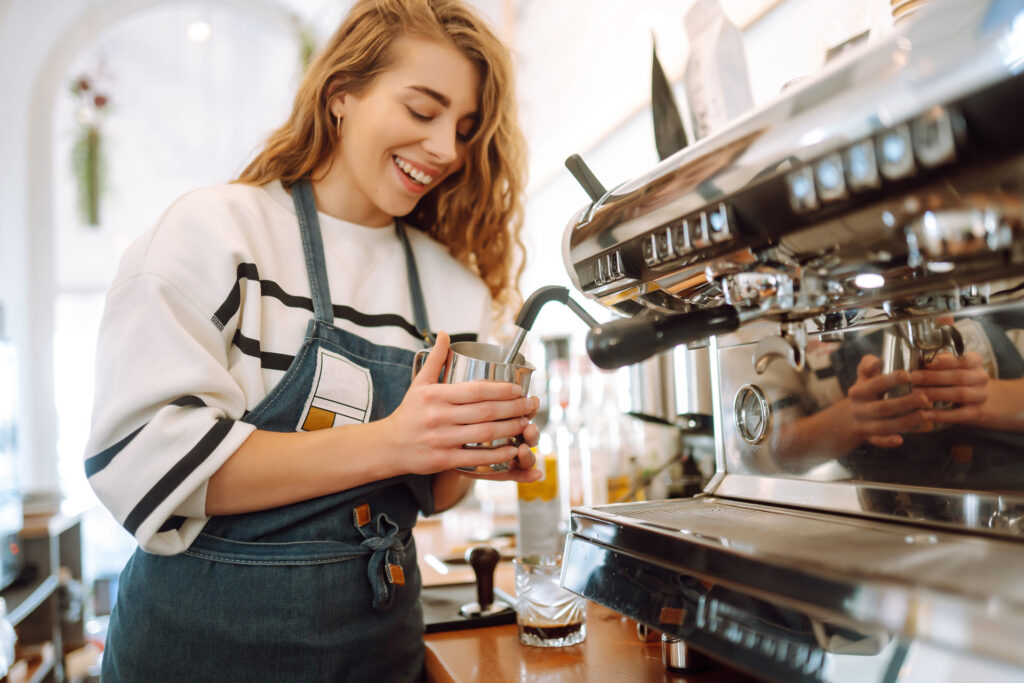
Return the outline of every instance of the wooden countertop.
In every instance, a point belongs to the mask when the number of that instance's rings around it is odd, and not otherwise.
[[[660,639],[645,644],[637,636],[635,622],[599,604],[587,602],[587,639],[578,645],[562,648],[539,648],[520,644],[515,624],[426,634],[426,666],[428,680],[442,683],[459,682],[536,682],[591,681],[603,683],[653,681],[696,683],[747,683],[757,680],[723,665],[715,665],[701,672],[679,674],[666,670],[662,663]],[[415,531],[420,566],[425,586],[470,581],[474,578],[471,568],[464,565],[440,565],[436,559],[461,554],[467,546],[468,530],[508,528],[509,520],[489,520],[472,510],[459,509],[420,522]],[[510,594],[514,595],[514,575],[511,562],[501,561],[496,572],[495,584]]]

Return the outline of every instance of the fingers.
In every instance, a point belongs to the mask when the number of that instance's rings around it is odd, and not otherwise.
[[[988,392],[985,386],[966,387],[962,386],[929,388],[921,390],[931,402],[941,402],[966,405],[978,405],[983,403],[987,400]]]
[[[929,398],[923,390],[912,392],[906,395],[890,399],[855,402],[851,405],[854,415],[857,419],[870,419],[889,418],[906,414],[913,411],[922,409],[930,406]]]
[[[974,369],[959,368],[957,369],[933,370],[934,369],[916,370],[911,373],[911,382],[916,386],[984,386],[988,380],[988,374],[982,369],[978,368]]]
[[[881,394],[897,386],[910,383],[910,373],[903,371],[898,371],[893,373],[883,374],[876,374],[869,377],[863,375],[850,389],[848,394],[851,399],[857,401],[864,401],[875,400]],[[864,362],[858,368],[859,374]]]
[[[539,430],[537,426],[531,422],[524,430],[522,434],[522,437],[528,447],[536,447],[539,441]]]
[[[536,410],[535,406],[539,401],[534,397],[523,397],[510,400],[488,401],[455,405],[451,409],[451,420],[457,424],[470,424],[502,420],[523,417],[528,419]]]
[[[446,332],[440,331],[437,335],[436,341],[419,372],[413,379],[411,385],[413,386],[431,384],[436,384],[443,368],[448,352],[450,344],[450,340],[449,336]]]
[[[861,358],[857,368],[858,379],[868,379],[879,374],[881,369],[881,361],[879,357],[871,354],[867,354]]]
[[[973,422],[979,420],[982,415],[981,404],[974,404],[949,409],[924,411],[923,415],[927,420],[931,420],[937,423],[950,424],[956,424]]]
[[[889,436],[874,436],[868,437],[867,441],[873,445],[880,448],[894,448],[903,444],[903,438],[899,435],[893,435]]]
[[[489,380],[477,380],[466,382],[460,382],[444,385],[445,398],[449,403],[460,404],[478,403],[485,401],[494,401],[509,400],[517,398],[524,398],[522,389],[519,385],[508,382]]]

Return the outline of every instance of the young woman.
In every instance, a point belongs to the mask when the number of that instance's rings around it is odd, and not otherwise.
[[[436,384],[451,337],[470,339],[486,336],[493,313],[514,306],[522,182],[522,141],[515,123],[510,56],[479,18],[457,0],[360,0],[303,78],[291,116],[234,184],[195,191],[182,198],[127,252],[108,296],[100,337],[94,422],[85,466],[94,490],[141,546],[122,573],[103,660],[103,681],[258,681],[416,680],[424,673],[420,581],[411,531],[417,517],[450,507],[466,493],[472,481],[454,468],[517,459],[518,466],[503,477],[517,482],[539,479],[528,445],[480,451],[459,446],[516,435],[536,444],[535,402],[509,383]],[[434,344],[421,372],[410,383],[413,352]]]

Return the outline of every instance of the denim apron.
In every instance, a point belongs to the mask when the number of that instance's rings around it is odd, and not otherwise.
[[[423,678],[423,624],[419,596],[421,584],[411,532],[420,510],[428,515],[434,509],[429,476],[406,475],[270,510],[211,518],[195,542],[182,555],[162,556],[137,550],[120,576],[118,600],[111,618],[102,670],[103,683],[173,681],[303,681],[409,681]],[[283,378],[243,420],[263,430],[286,432],[381,419],[398,407],[410,384],[413,351],[378,345],[334,326],[320,230],[312,190],[306,180],[292,186],[310,283],[315,317],[308,325],[305,341]],[[400,221],[395,226],[404,246],[416,326],[429,338],[426,310],[411,248]],[[377,457],[374,453],[347,454],[343,457]],[[344,406],[337,399],[339,390],[348,397]]]

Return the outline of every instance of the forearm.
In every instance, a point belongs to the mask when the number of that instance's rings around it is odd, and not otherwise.
[[[820,463],[846,453],[858,446],[865,437],[854,428],[851,401],[847,398],[821,411],[781,426],[776,452],[785,454],[786,460],[802,461],[808,464]]]
[[[1009,431],[1024,431],[1024,378],[1007,380],[990,380],[988,384],[988,395],[985,403],[982,408],[978,425],[987,428]]]
[[[435,512],[441,512],[454,506],[473,488],[474,480],[453,469],[433,476],[432,486],[435,508]]]
[[[379,421],[315,431],[283,433],[257,430],[225,462],[209,480],[206,499],[206,513],[211,516],[242,513],[268,509],[344,490],[401,474],[395,460],[382,450]]]

